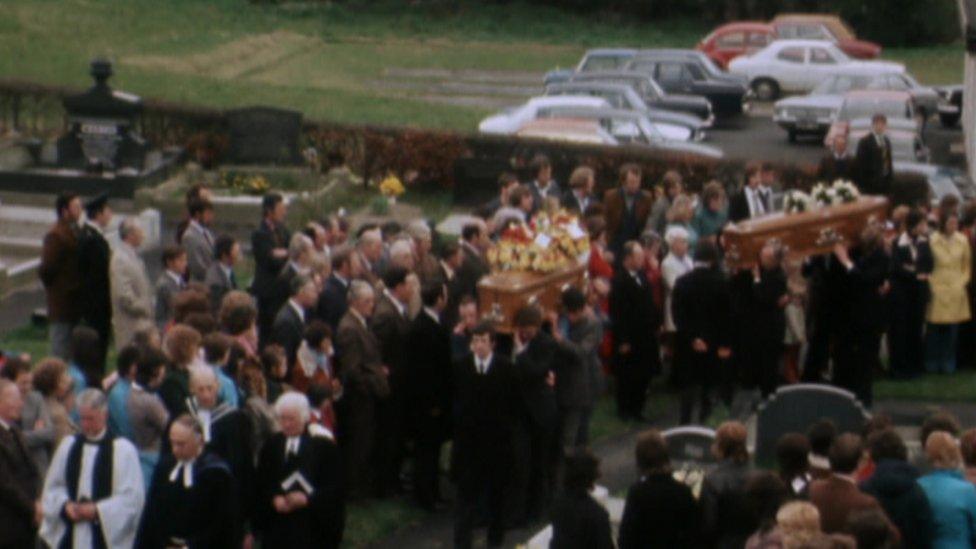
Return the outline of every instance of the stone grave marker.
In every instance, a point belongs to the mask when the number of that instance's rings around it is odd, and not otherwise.
[[[262,106],[256,106],[229,111],[227,116],[230,136],[228,156],[231,162],[241,164],[298,164],[303,161],[298,146],[302,123],[302,114],[296,111]]]
[[[805,432],[809,425],[822,418],[828,418],[834,422],[840,432],[851,431],[859,431],[870,415],[851,392],[830,385],[820,384],[797,384],[782,387],[767,399],[760,407],[757,414],[757,430],[755,458],[756,464],[769,465],[775,461],[775,446],[778,439],[784,434],[791,432]]]
[[[712,429],[696,426],[686,426],[670,429],[662,433],[668,447],[674,477],[679,481],[689,486],[697,498],[705,473],[715,465],[716,461],[711,451],[711,447],[715,439],[715,433]]]

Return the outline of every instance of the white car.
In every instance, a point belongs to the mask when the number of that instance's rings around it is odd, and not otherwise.
[[[796,93],[806,93],[815,88],[824,78],[840,69],[846,71],[856,70],[866,74],[899,73],[904,72],[904,65],[882,61],[854,61],[831,42],[822,40],[778,40],[754,54],[733,59],[728,68],[729,73],[746,77],[757,99],[767,101],[775,99],[783,92]]]
[[[532,98],[522,105],[508,108],[486,118],[480,122],[479,129],[480,133],[506,135],[515,133],[528,122],[537,118],[540,110],[561,107],[571,107],[610,108],[611,106],[606,99],[587,95],[566,95],[562,96],[541,96]]]

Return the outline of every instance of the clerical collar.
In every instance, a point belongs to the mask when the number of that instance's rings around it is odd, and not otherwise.
[[[182,276],[168,269],[164,272],[179,286],[182,287],[183,283]]]
[[[293,455],[297,456],[299,452],[301,443],[301,436],[295,436],[286,438],[285,453],[286,459],[289,455]]]
[[[103,428],[103,430],[95,436],[91,437],[84,434],[82,435],[86,437],[86,442],[97,443],[101,442],[104,438],[107,432],[107,428]]]
[[[293,299],[289,299],[288,303],[299,317],[302,322],[306,321],[305,320],[305,312],[304,308],[300,305]]]
[[[177,482],[180,478],[180,474],[182,471],[182,483],[185,488],[191,488],[193,485],[193,468],[196,460],[200,454],[189,460],[178,461],[170,473],[168,478],[170,482]]]
[[[400,315],[406,317],[406,306],[401,303],[386,287],[383,291],[385,296],[388,298],[397,309]]]
[[[433,309],[429,307],[425,306],[423,309],[426,314],[437,323],[440,324],[440,318],[438,312]]]

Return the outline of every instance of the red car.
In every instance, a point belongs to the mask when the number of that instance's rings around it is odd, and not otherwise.
[[[733,22],[718,27],[698,43],[697,49],[707,54],[718,66],[725,69],[730,61],[740,55],[753,52],[763,48],[775,39],[775,29],[771,25],[761,22]]]
[[[853,58],[862,59],[875,59],[881,54],[881,46],[871,42],[857,39],[847,25],[836,16],[817,14],[781,14],[769,23],[757,22],[734,22],[720,26],[698,43],[697,49],[705,53],[720,67],[726,68],[729,61],[740,55],[753,52],[764,47],[777,38],[825,39],[834,42],[840,49]]]

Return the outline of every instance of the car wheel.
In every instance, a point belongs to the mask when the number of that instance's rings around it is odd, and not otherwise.
[[[761,101],[771,101],[779,97],[780,91],[778,84],[774,80],[767,78],[760,78],[755,80],[754,80],[751,86],[757,99]]]
[[[954,113],[946,114],[940,113],[939,117],[941,125],[946,128],[950,128],[955,127],[958,122],[959,122],[960,116],[958,113]]]
[[[788,142],[791,143],[795,143],[797,139],[797,131],[794,129],[789,129],[788,132]]]

